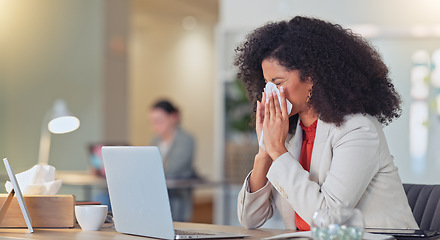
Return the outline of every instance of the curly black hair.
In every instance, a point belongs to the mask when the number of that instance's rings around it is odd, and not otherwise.
[[[256,109],[256,100],[261,100],[261,93],[265,86],[261,63],[266,59],[274,59],[288,70],[299,70],[301,81],[311,80],[313,84],[312,96],[308,104],[318,113],[321,120],[339,126],[343,123],[345,115],[357,113],[368,114],[377,118],[382,124],[387,125],[401,115],[401,99],[388,75],[389,71],[378,52],[362,37],[339,25],[313,18],[298,16],[290,20],[271,23],[257,29],[248,35],[243,43],[235,49],[236,53],[235,64],[238,68],[238,77],[242,80],[246,87],[250,101],[254,104],[254,113]],[[293,116],[291,120],[291,131],[292,123],[297,121],[298,116]]]

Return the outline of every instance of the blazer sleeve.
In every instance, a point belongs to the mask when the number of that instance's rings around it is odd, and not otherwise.
[[[166,157],[165,170],[165,176],[168,178],[186,178],[190,177],[194,174],[193,169],[193,163],[195,148],[195,141],[193,137],[179,130],[177,134],[169,152]]]
[[[277,191],[284,197],[303,220],[311,224],[313,214],[318,209],[324,208],[345,207],[355,207],[359,201],[375,174],[379,168],[380,155],[379,150],[379,136],[376,128],[372,122],[364,121],[365,122],[354,124],[348,124],[342,128],[334,130],[332,134],[326,140],[324,150],[320,156],[311,156],[317,157],[320,165],[319,174],[326,173],[325,180],[321,183],[310,180],[309,172],[305,171],[300,165],[298,160],[291,153],[287,152],[274,161],[269,170],[267,177]]]
[[[266,221],[272,217],[275,210],[275,205],[271,194],[272,192],[272,187],[269,181],[266,184],[266,185],[257,191],[252,193],[249,190],[249,178],[252,173],[252,170],[248,175],[245,180],[242,188],[238,196],[238,204],[237,208],[239,221],[243,227],[250,229],[261,227]]]

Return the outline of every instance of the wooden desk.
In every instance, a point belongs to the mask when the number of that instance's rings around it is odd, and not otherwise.
[[[0,239],[9,239],[13,238],[22,239],[39,239],[50,240],[91,239],[95,240],[108,239],[118,240],[145,239],[151,239],[145,237],[123,234],[116,232],[115,229],[110,226],[105,226],[99,231],[82,231],[77,225],[75,228],[69,229],[34,229],[34,233],[30,233],[25,229],[12,229],[0,228]],[[178,228],[207,229],[212,230],[247,234],[253,236],[244,238],[245,240],[250,239],[259,239],[285,233],[292,232],[292,230],[264,229],[249,230],[241,227],[233,226],[228,226],[207,224],[191,223],[176,222],[174,227]]]

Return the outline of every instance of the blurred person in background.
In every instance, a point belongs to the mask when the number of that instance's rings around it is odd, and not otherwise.
[[[196,178],[196,173],[193,166],[193,162],[195,149],[195,142],[194,138],[180,127],[180,112],[169,100],[160,100],[152,105],[149,112],[149,116],[152,128],[155,135],[151,144],[158,146],[163,160],[165,175],[166,179],[179,180],[191,179]],[[192,199],[192,188],[176,188],[174,189],[168,189],[172,215],[174,221],[191,221],[193,204]]]

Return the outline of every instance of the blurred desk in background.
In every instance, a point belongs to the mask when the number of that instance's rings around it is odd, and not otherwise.
[[[105,177],[98,176],[88,171],[56,171],[55,175],[55,179],[60,179],[63,181],[63,185],[76,186],[83,188],[85,201],[90,201],[92,198],[92,191],[95,189],[107,190],[107,185]],[[167,179],[166,181],[168,189],[189,188],[213,188],[223,186],[223,183],[217,182],[208,181],[203,179]]]
[[[59,179],[63,181],[62,185],[75,186],[82,188],[84,196],[84,201],[92,201],[92,191],[95,189],[103,190],[107,190],[106,178],[101,177],[96,175],[91,172],[87,171],[61,171],[57,170],[55,173],[55,179]]]
[[[167,179],[166,181],[167,187],[168,189],[187,188],[211,188],[223,186],[223,183],[219,182],[214,182],[202,179],[196,178],[192,178],[194,179]]]

